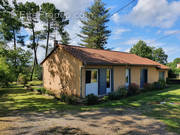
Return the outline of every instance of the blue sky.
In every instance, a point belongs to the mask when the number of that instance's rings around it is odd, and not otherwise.
[[[156,47],[162,47],[169,56],[168,61],[172,61],[175,58],[180,57],[180,24],[180,0],[137,0],[129,6],[120,12],[115,14],[110,18],[110,22],[107,24],[109,29],[112,31],[111,35],[108,40],[108,44],[105,46],[117,51],[124,51],[128,52],[132,46],[140,40],[144,40],[149,45]],[[25,0],[22,2],[28,1],[32,1],[38,4],[42,4],[44,2],[51,2],[55,4],[60,10],[65,11],[68,16],[70,20],[70,24],[66,28],[70,35],[72,40],[70,44],[77,45],[81,40],[75,35],[80,32],[80,28],[82,25],[80,22],[80,18],[75,16],[82,14],[89,6],[93,4],[94,0],[43,0],[39,1],[35,0]],[[132,0],[102,0],[106,5],[106,7],[110,9],[110,14],[111,14],[118,10]],[[38,53],[39,58],[41,61],[44,57],[44,50],[41,48],[39,48]],[[37,30],[42,29],[43,27],[41,21],[36,27]],[[168,37],[160,40],[156,40],[164,36]],[[59,35],[55,32],[57,39],[60,39]],[[27,30],[27,34],[31,32]],[[43,44],[46,42],[44,41],[41,43]],[[175,32],[177,34],[171,34]]]

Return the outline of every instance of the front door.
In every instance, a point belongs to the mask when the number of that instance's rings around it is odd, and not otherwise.
[[[142,69],[141,72],[140,84],[140,88],[143,88],[144,87],[144,83],[145,85],[148,81],[148,70],[146,69]]]
[[[110,93],[111,91],[111,71],[112,70],[108,69],[106,71],[106,93]]]
[[[86,71],[86,96],[90,94],[94,94],[94,95],[98,96],[98,70],[96,69],[89,69],[87,70]]]

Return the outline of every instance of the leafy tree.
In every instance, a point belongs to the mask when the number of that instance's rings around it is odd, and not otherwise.
[[[81,34],[78,34],[78,35],[83,43],[80,44],[83,46],[85,46],[89,48],[94,48],[105,49],[105,45],[107,42],[108,36],[110,35],[110,31],[108,30],[107,29],[106,23],[109,22],[109,18],[108,9],[105,9],[105,4],[100,0],[96,0],[94,4],[94,5],[91,6],[85,14],[86,20],[81,20],[81,22],[83,25],[81,28]]]
[[[13,75],[11,73],[10,67],[8,65],[5,58],[1,57],[0,58],[0,79],[1,77],[0,82],[0,87],[4,87],[7,86],[5,87],[9,86],[9,82],[12,82],[13,80]]]
[[[177,64],[180,63],[180,58],[176,58],[176,59],[173,60],[175,61],[168,63],[168,65],[171,69],[172,71],[171,72],[175,74],[179,74],[180,73],[180,69],[177,69]]]
[[[131,48],[130,53],[136,54],[136,55],[147,58],[152,59],[153,59],[153,55],[152,57],[153,52],[152,48],[148,46],[147,45],[144,41],[140,40],[138,43]]]
[[[57,26],[57,28],[62,38],[63,43],[69,43],[67,42],[71,39],[67,38],[68,34],[67,32],[64,32],[64,29],[65,25],[69,24],[69,20],[66,20],[66,17],[64,16],[64,12],[59,11],[61,10],[56,9],[55,5],[51,3],[43,3],[41,6],[41,13],[40,17],[41,21],[43,21],[46,25],[44,26],[45,30],[44,32],[45,32],[47,36],[46,41],[47,39],[47,41],[45,49],[46,48],[45,58],[48,54],[48,48],[49,44],[50,34],[53,33]]]
[[[136,55],[147,58],[153,60],[162,64],[167,64],[167,60],[168,56],[162,48],[158,48],[152,47],[147,45],[144,41],[140,40],[138,43],[131,48],[130,53],[136,54]]]
[[[165,65],[167,64],[167,61],[168,55],[164,53],[166,52],[161,48],[156,48],[158,49],[153,49],[153,60]]]
[[[14,49],[15,52],[17,48],[17,43],[23,44],[24,46],[24,38],[27,36],[21,36],[20,34],[20,30],[22,26],[23,26],[21,22],[17,16],[13,15],[12,14],[8,12],[4,12],[4,14],[3,12],[4,16],[0,25],[0,30],[3,35],[4,39],[5,40],[9,42],[13,41]],[[17,66],[16,63],[17,65],[16,55],[14,55],[14,64],[15,68]]]

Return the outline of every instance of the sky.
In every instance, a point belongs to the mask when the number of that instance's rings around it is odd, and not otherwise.
[[[111,15],[110,20],[107,24],[109,30],[111,30],[111,34],[106,45],[106,47],[117,51],[121,51],[128,52],[132,46],[140,40],[145,41],[148,45],[156,47],[162,47],[168,55],[168,60],[169,62],[178,57],[180,57],[180,0],[136,0],[131,4],[123,10],[117,13],[116,12],[132,0],[101,0],[106,4],[106,8],[108,8]],[[71,39],[71,45],[77,45],[80,43],[80,39],[75,35],[80,32],[82,24],[81,25],[80,19],[84,19],[83,14],[86,9],[94,3],[94,0],[16,0],[19,2],[24,2],[28,1],[32,2],[32,1],[38,4],[42,4],[44,2],[50,2],[55,4],[58,9],[65,12],[69,19],[70,23],[66,28],[70,35]],[[38,52],[39,61],[42,61],[44,58],[44,50],[39,47]],[[40,21],[35,30],[39,30],[43,28],[43,25]],[[60,40],[59,34],[55,33],[57,40]],[[25,33],[32,33],[26,29],[22,31]],[[46,43],[42,40],[42,44]],[[29,43],[28,39],[26,42]],[[53,44],[53,41],[50,42]]]

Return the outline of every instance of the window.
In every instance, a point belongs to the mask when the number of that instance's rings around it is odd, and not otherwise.
[[[160,71],[159,74],[159,80],[165,80],[165,72],[164,71]]]
[[[106,86],[107,84],[106,88],[110,88],[110,69],[107,69],[106,72]]]
[[[86,70],[86,83],[96,83],[97,81],[97,70]]]
[[[126,85],[129,85],[130,83],[130,69],[126,69]]]

